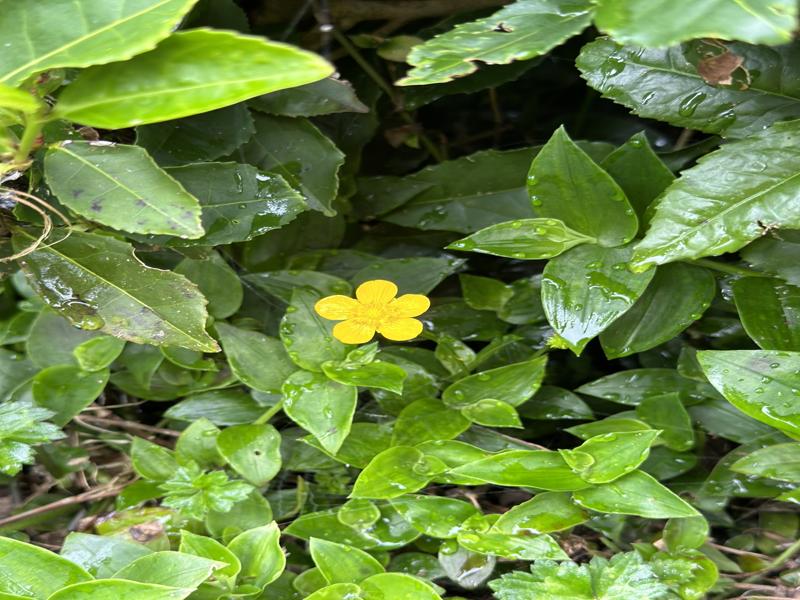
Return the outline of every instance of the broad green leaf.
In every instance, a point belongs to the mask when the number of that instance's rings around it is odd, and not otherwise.
[[[87,372],[74,365],[60,365],[46,368],[38,373],[33,379],[32,388],[33,397],[37,404],[55,413],[50,418],[57,426],[63,426],[101,395],[108,381],[109,374],[108,370],[93,372]]]
[[[698,359],[709,381],[734,406],[752,418],[777,428],[794,437],[800,437],[800,374],[800,353],[758,350],[735,350],[731,351],[698,351]]]
[[[197,238],[203,235],[198,201],[177,182],[159,167],[142,148],[107,142],[69,141],[50,147],[45,158],[45,176],[48,184],[61,203],[90,220],[118,229],[135,233],[172,235],[187,238]]]
[[[573,499],[582,507],[602,513],[637,515],[642,517],[655,519],[693,517],[699,514],[693,507],[649,475],[640,471],[634,471],[613,482],[580,490],[573,493]]]
[[[312,287],[321,297],[336,294],[352,296],[352,286],[345,280],[323,272],[304,270],[279,270],[245,275],[243,279],[252,284],[257,288],[266,292],[286,303],[290,303],[293,291],[298,287]]]
[[[226,428],[217,436],[217,449],[231,467],[245,479],[257,487],[261,487],[271,480],[280,471],[281,465],[280,445],[281,437],[277,430],[270,424],[254,424],[252,425],[239,425]]]
[[[357,402],[357,390],[356,386],[344,385],[330,380],[322,374],[301,370],[291,375],[283,385],[284,404],[282,409],[292,420],[315,437],[325,449],[334,454],[338,451],[350,431],[351,425]]]
[[[94,600],[118,600],[123,597],[127,600],[181,600],[193,592],[193,588],[180,588],[115,579],[105,579],[75,584],[61,589],[49,597],[48,600],[83,600],[87,598]]]
[[[503,533],[514,534],[523,532],[546,533],[565,530],[589,520],[585,512],[573,502],[569,493],[563,492],[544,492],[538,494],[531,499],[515,506],[500,516],[491,529]]]
[[[741,322],[746,332],[763,350],[776,350],[800,351],[800,288],[784,283],[777,278],[746,277],[733,282],[732,287],[734,298]]]
[[[335,454],[328,451],[314,437],[304,440],[341,463],[363,469],[375,455],[389,447],[391,442],[391,429],[386,425],[373,423],[357,422],[351,425],[351,433],[345,440],[340,448]]]
[[[120,64],[97,66],[82,71],[60,96],[56,110],[57,117],[93,127],[115,129],[175,119],[224,107],[258,95],[319,80],[331,73],[332,67],[318,56],[288,45],[226,31],[198,29],[176,33],[163,40],[156,48]]]
[[[251,137],[255,130],[252,118],[245,104],[239,104],[182,119],[144,126],[136,128],[136,144],[144,148],[160,166],[176,166],[189,163],[208,162],[229,155]]]
[[[386,598],[405,598],[417,600],[437,600],[441,598],[432,585],[425,581],[405,574],[397,573],[381,573],[365,579],[360,585],[363,591],[363,600],[382,600]]]
[[[731,466],[731,470],[736,472],[754,476],[792,482],[800,482],[800,443],[775,444],[757,450],[738,460]]]
[[[35,113],[46,106],[39,99],[32,94],[20,89],[15,88],[0,82],[0,109],[8,109],[24,113]]]
[[[519,412],[524,418],[539,420],[564,419],[593,419],[593,414],[591,408],[577,395],[568,390],[546,385],[541,387],[534,397],[519,408]]]
[[[465,475],[491,484],[513,487],[529,487],[552,491],[571,491],[585,488],[590,485],[575,474],[559,453],[545,450],[510,450],[459,466],[451,471],[457,475]]]
[[[402,393],[403,381],[406,377],[406,372],[400,367],[388,362],[378,360],[362,365],[355,365],[346,363],[326,362],[322,364],[323,372],[332,380],[343,384],[383,389],[398,394]]]
[[[470,427],[470,421],[457,410],[447,406],[437,399],[433,398],[421,398],[405,406],[398,416],[393,426],[392,443],[398,445],[413,445],[432,440],[448,440],[454,438]]]
[[[796,144],[800,130],[800,120],[777,124],[744,140],[728,144],[701,159],[697,166],[687,170],[661,195],[647,235],[637,246],[633,261],[634,268],[642,270],[656,264],[717,255],[737,250],[766,232],[767,227],[800,228],[800,213],[796,209],[795,193],[800,187],[796,166],[796,158],[800,152]]]
[[[346,112],[369,113],[369,108],[359,100],[350,82],[332,77],[329,77],[316,82],[275,92],[252,99],[248,104],[257,110],[270,114],[293,117],[302,117],[317,116],[334,113]]]
[[[125,341],[115,337],[103,335],[86,340],[75,347],[72,352],[79,365],[83,370],[92,372],[101,371],[109,366],[119,357],[125,346]]]
[[[498,556],[505,558],[520,560],[566,560],[568,556],[550,535],[532,535],[528,532],[512,533],[504,533],[491,530],[490,531],[477,533],[469,532],[460,533],[457,538],[459,545],[473,552]]]
[[[344,163],[344,155],[329,138],[322,134],[309,120],[259,114],[254,117],[256,130],[254,137],[238,151],[245,161],[257,166],[262,170],[279,175],[304,197],[311,209],[323,212],[327,216],[333,216],[337,212],[331,207],[339,188],[338,170]]]
[[[605,37],[585,45],[577,60],[577,65],[587,82],[605,97],[625,106],[640,116],[668,122],[672,125],[739,138],[755,133],[778,121],[800,117],[800,90],[789,73],[800,46],[795,44],[774,48],[737,43],[709,45],[699,42],[663,49],[648,49],[636,46],[624,46]],[[747,74],[741,82],[733,80],[731,85],[718,86],[706,83],[693,60],[695,55],[700,61],[707,50],[713,58],[719,52],[728,52],[731,58],[741,57]]]
[[[147,267],[136,258],[130,245],[106,236],[72,231],[69,236],[55,244],[40,248],[26,256],[21,266],[31,282],[47,303],[81,328],[102,331],[129,341],[159,345],[172,345],[213,353],[219,350],[217,344],[204,330],[206,317],[205,300],[193,285],[180,275]],[[28,246],[35,238],[27,232],[18,229],[14,238],[15,248],[21,249]]]
[[[729,40],[741,40],[757,44],[776,45],[790,41],[797,24],[797,4],[789,0],[766,1],[762,0],[743,3],[724,0],[714,0],[697,4],[688,0],[651,0],[646,3],[640,3],[633,0],[606,0],[598,7],[595,17],[595,24],[602,31],[625,43],[639,44],[648,47],[660,47],[691,39],[704,38],[719,38]]]
[[[518,406],[526,401],[538,390],[544,375],[547,357],[543,356],[528,361],[512,364],[471,375],[455,382],[446,388],[442,395],[443,401],[449,406],[455,408],[464,408],[484,399],[498,399],[513,406]]]
[[[358,585],[350,583],[339,583],[323,587],[315,591],[311,594],[306,596],[306,600],[341,600],[344,598],[353,598],[354,600],[362,598],[361,593],[361,589]]]
[[[461,409],[462,415],[474,423],[490,427],[524,428],[518,414],[515,408],[506,402],[494,399],[484,399]]]
[[[6,537],[0,537],[0,592],[35,598],[44,600],[65,586],[91,580],[92,576],[79,566],[51,552],[34,545]]]
[[[467,274],[459,274],[459,279],[464,300],[471,308],[478,310],[487,310],[498,311],[513,297],[513,289],[498,279],[495,279]]]
[[[709,532],[709,525],[705,518],[701,516],[692,517],[668,520],[663,531],[663,539],[669,551],[674,553],[682,551],[695,549],[700,547],[707,541]]]
[[[788,283],[796,286],[800,285],[800,231],[782,231],[780,237],[774,236],[764,236],[744,248],[740,253],[743,258],[759,270],[773,275],[784,280]]]
[[[604,419],[567,428],[564,430],[584,440],[597,436],[612,433],[649,431],[652,429],[646,422],[624,416],[613,415]]]
[[[774,429],[763,423],[755,421],[721,397],[689,407],[690,416],[705,430],[717,436],[743,444],[759,439],[774,433]]]
[[[425,487],[433,476],[446,470],[446,465],[440,460],[431,456],[427,456],[417,449],[409,446],[395,446],[378,454],[360,473],[353,486],[350,497],[357,498],[380,499],[392,499],[408,493],[412,493]]]
[[[77,532],[71,532],[66,538],[60,552],[61,557],[81,567],[93,576],[101,579],[110,577],[120,569],[137,559],[153,551],[143,544],[128,541],[116,536],[107,536],[93,535]]]
[[[226,566],[219,566],[213,575],[217,578],[229,578],[229,581],[234,580],[241,569],[241,563],[236,555],[230,550],[215,539],[195,534],[182,529],[179,549],[181,553],[207,558],[224,564]]]
[[[560,338],[559,342],[572,350],[576,355],[580,355],[588,342],[607,328],[617,319],[630,309],[644,292],[654,274],[653,270],[643,273],[632,273],[628,268],[633,249],[631,245],[619,248],[605,248],[594,245],[583,245],[575,248],[549,261],[545,268],[542,280],[542,303],[549,322]]]
[[[158,481],[162,481],[171,478],[178,466],[173,451],[139,437],[135,437],[131,446],[131,463],[137,475],[144,478]]]
[[[221,426],[251,423],[265,412],[264,408],[254,401],[251,396],[239,390],[218,390],[198,393],[188,396],[165,411],[163,416],[180,421],[192,422],[201,418],[206,418],[215,425]]]
[[[193,588],[198,586],[210,577],[218,569],[224,565],[220,562],[191,554],[169,551],[163,551],[147,554],[133,561],[115,573],[113,578],[174,587]]]
[[[584,243],[594,243],[595,239],[572,230],[559,220],[546,218],[534,218],[509,221],[489,226],[447,246],[448,249],[461,250],[519,259],[544,259],[556,256],[574,246]]]
[[[289,358],[281,341],[258,332],[241,329],[224,323],[216,323],[215,327],[232,371],[242,383],[256,390],[267,393],[279,393],[286,378],[298,369]],[[264,368],[265,360],[269,363],[269,368]]]
[[[3,55],[0,59],[0,82],[16,85],[34,73],[57,67],[81,67],[124,60],[154,47],[158,41],[168,36],[197,0],[89,0],[78,2],[63,0],[47,0],[42,2],[8,2],[3,8],[3,21],[0,25],[0,36],[4,41]]]
[[[39,368],[67,364],[75,364],[77,360],[73,351],[83,343],[102,336],[99,332],[81,329],[74,326],[70,321],[49,308],[44,308],[36,317],[29,331],[26,343],[26,348],[30,361]],[[4,384],[0,389],[9,386],[13,388],[34,373],[28,373],[30,363],[18,361],[12,377],[10,373],[3,373]],[[52,339],[58,339],[60,344],[53,344]],[[27,373],[27,377],[22,376]]]
[[[375,503],[369,500],[361,499],[349,499],[337,509],[337,518],[341,523],[352,527],[361,528],[368,527],[376,523],[381,517],[381,511]]]
[[[695,402],[717,396],[708,384],[695,381],[681,376],[679,372],[673,369],[657,368],[633,369],[614,373],[583,385],[575,390],[579,393],[627,405],[635,406],[641,403],[646,398],[674,392],[680,392],[682,398]]]
[[[691,418],[681,400],[679,392],[671,392],[663,395],[651,396],[644,399],[636,408],[637,416],[654,428],[661,430],[660,440],[670,448],[679,451],[685,451],[690,449],[694,446],[695,436]]]
[[[610,175],[594,162],[588,154],[572,141],[562,126],[554,134],[533,160],[528,177],[527,187],[536,216],[560,220],[569,229],[586,235],[582,242],[596,241],[603,246],[613,247],[626,244],[637,234],[638,220],[623,191]],[[568,246],[560,250],[567,250]]]
[[[194,461],[202,467],[207,468],[225,465],[225,460],[217,448],[217,439],[221,430],[205,417],[200,417],[185,429],[181,433],[176,443],[175,449],[177,456],[188,458]]]
[[[559,452],[571,469],[587,482],[595,484],[604,484],[615,480],[633,471],[648,458],[650,447],[661,432],[655,430],[608,433],[592,437],[574,449],[561,449]]]
[[[428,536],[441,539],[448,539],[456,537],[463,529],[467,520],[481,514],[472,504],[461,500],[439,496],[417,495],[410,494],[396,498],[391,501],[392,506],[416,529]]]
[[[34,453],[32,445],[47,442],[65,437],[64,433],[54,424],[46,421],[53,413],[49,410],[22,400],[0,402],[0,473],[11,476],[16,475],[22,468],[23,464],[34,464]]]
[[[467,344],[448,335],[442,335],[437,341],[434,356],[449,373],[454,376],[463,376],[470,370],[470,366],[473,365],[476,358],[476,354]]]
[[[438,257],[418,257],[375,260],[372,264],[357,271],[350,279],[355,287],[366,281],[375,279],[376,275],[394,282],[397,286],[401,295],[406,293],[427,294],[450,275],[458,271],[466,261],[462,259],[456,259],[449,255],[445,255]]]
[[[210,534],[227,540],[240,533],[269,524],[272,520],[273,514],[270,503],[259,491],[252,491],[249,495],[234,503],[231,509],[226,511],[210,510],[206,517],[205,524]]]
[[[623,191],[638,217],[640,231],[647,223],[646,211],[654,199],[676,178],[651,147],[644,132],[636,134],[604,158],[600,165],[607,173],[611,175]]]
[[[224,319],[236,313],[242,304],[243,296],[243,288],[237,273],[218,252],[210,251],[205,257],[196,259],[186,258],[175,267],[174,271],[184,276],[198,286],[201,292],[208,301],[208,310],[211,316],[217,319]]]
[[[440,547],[438,554],[438,561],[448,578],[464,589],[473,589],[480,586],[493,572],[496,564],[496,557],[490,554],[485,555],[469,551],[453,542],[447,542]]]
[[[681,263],[659,266],[649,285],[633,306],[600,334],[600,340],[607,358],[618,358],[645,351],[671,340],[699,318],[710,305],[716,293],[715,277],[705,269]]]
[[[274,581],[283,571],[286,563],[286,559],[280,546],[280,530],[274,521],[268,525],[248,530],[240,534],[229,543],[228,547],[241,561],[242,568],[238,583],[251,583],[258,587],[262,587]]]
[[[406,60],[414,67],[398,85],[423,85],[447,82],[453,78],[467,75],[477,70],[476,61],[492,64],[506,64],[516,60],[529,60],[546,53],[569,38],[579,33],[590,24],[593,8],[589,2],[568,2],[564,0],[519,0],[488,17],[458,25],[452,30],[439,35],[413,49]]]
[[[333,337],[332,332],[334,323],[319,316],[313,308],[320,295],[308,288],[296,288],[292,295],[292,300],[281,323],[280,336],[291,360],[304,369],[320,372],[323,363],[331,360],[338,361],[344,359],[348,350],[347,346]]]
[[[342,583],[358,583],[370,576],[384,572],[383,566],[369,554],[357,548],[347,545],[312,537],[309,541],[309,551],[315,564],[329,584]]]

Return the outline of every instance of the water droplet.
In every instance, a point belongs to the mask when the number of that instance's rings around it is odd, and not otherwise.
[[[707,97],[705,93],[698,91],[688,96],[681,101],[678,110],[679,115],[686,117],[691,117],[695,112],[697,108]]]

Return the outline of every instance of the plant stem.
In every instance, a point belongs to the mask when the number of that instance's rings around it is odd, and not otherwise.
[[[276,404],[271,407],[263,414],[257,419],[252,424],[262,424],[266,423],[282,409],[284,401],[285,400],[281,399]]]
[[[798,539],[788,547],[772,561],[758,574],[752,576],[744,580],[745,583],[751,583],[759,580],[767,573],[781,567],[799,551],[800,551],[800,539]]]
[[[31,151],[44,125],[44,121],[40,120],[37,116],[32,116],[27,122],[13,160],[15,164],[20,165],[26,162]]]
[[[761,272],[746,268],[707,259],[697,259],[690,261],[684,261],[690,264],[704,267],[724,273],[734,275],[748,277],[769,277],[769,275]]]

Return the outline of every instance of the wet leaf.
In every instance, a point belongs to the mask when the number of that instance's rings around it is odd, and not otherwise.
[[[776,278],[746,277],[733,282],[732,288],[737,309],[745,331],[763,350],[777,350],[800,351],[800,288],[787,284]]]

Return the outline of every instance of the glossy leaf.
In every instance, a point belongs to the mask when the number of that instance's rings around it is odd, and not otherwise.
[[[579,355],[590,340],[610,326],[613,322],[630,309],[644,292],[654,274],[652,270],[644,273],[632,273],[627,267],[633,252],[633,247],[608,248],[592,245],[583,245],[575,248],[564,254],[549,261],[545,268],[542,280],[542,302],[548,320],[564,345]]]
[[[281,323],[280,335],[289,356],[298,366],[312,371],[319,372],[323,363],[331,360],[336,361],[344,359],[348,349],[346,345],[334,338],[332,332],[334,323],[319,316],[313,308],[319,298],[318,294],[307,288],[296,288],[293,293],[291,302]]]
[[[708,379],[730,403],[750,417],[795,436],[800,436],[800,404],[797,400],[800,386],[800,354],[791,352],[752,350],[734,350],[730,351],[698,351],[698,359]]]
[[[530,535],[527,531],[514,534],[491,531],[480,533],[463,532],[458,535],[458,542],[460,546],[474,552],[499,556],[506,558],[520,560],[565,560],[567,556],[555,540],[550,535]]]
[[[281,437],[277,430],[270,424],[254,424],[233,426],[225,429],[217,436],[217,449],[231,467],[245,479],[254,485],[260,487],[267,483],[280,471],[281,463],[280,447]]]
[[[800,232],[794,231],[783,231],[780,238],[773,236],[764,236],[742,249],[741,256],[760,271],[773,275],[793,285],[800,285],[800,260],[797,260],[800,255]]]
[[[144,555],[130,563],[114,574],[113,578],[174,587],[193,588],[198,586],[212,575],[222,564],[216,561],[194,555],[168,551],[162,551]]]
[[[350,496],[355,498],[388,499],[399,497],[407,493],[412,493],[425,487],[433,476],[445,470],[447,466],[441,461],[433,457],[428,457],[419,450],[408,446],[395,446],[380,453],[362,470],[353,486]]]
[[[414,67],[398,85],[424,85],[445,82],[474,72],[477,68],[476,61],[492,64],[506,64],[516,60],[529,60],[545,53],[581,31],[589,25],[593,8],[590,3],[571,3],[560,0],[520,0],[486,18],[458,25],[452,30],[439,35],[413,49],[406,60]]]
[[[377,360],[363,365],[355,365],[344,363],[335,363],[327,362],[322,365],[323,371],[329,378],[343,384],[383,389],[395,393],[402,393],[403,381],[406,377],[406,373],[401,367],[387,362]]]
[[[232,371],[242,383],[258,391],[269,393],[280,393],[281,387],[288,376],[298,369],[289,358],[281,341],[258,332],[240,329],[224,323],[217,323],[215,326],[227,359]],[[269,368],[264,368],[264,361],[268,361]]]
[[[47,302],[78,326],[90,330],[99,330],[130,341],[160,345],[174,345],[196,350],[212,352],[219,351],[216,343],[204,330],[206,317],[205,302],[195,286],[179,275],[147,267],[136,258],[130,245],[106,236],[73,231],[69,236],[56,244],[40,248],[27,256],[22,266],[32,283]],[[20,229],[14,239],[18,248],[26,247],[34,238]]]
[[[0,537],[0,592],[26,597],[45,598],[65,587],[92,579],[91,575],[82,568],[66,559],[39,547],[6,537]]]
[[[225,465],[225,460],[217,448],[217,439],[221,430],[205,417],[200,417],[181,432],[175,447],[176,454],[180,457],[186,457],[196,462],[202,467],[208,468]]]
[[[127,600],[180,600],[187,597],[193,590],[192,588],[180,588],[115,579],[105,579],[80,583],[63,588],[48,598],[54,600],[81,600],[90,596],[93,600],[114,600],[123,597]]]
[[[538,494],[531,499],[515,506],[501,515],[492,528],[495,531],[514,534],[523,532],[546,533],[565,530],[585,522],[588,518],[584,511],[574,503],[568,493],[560,492],[544,492]]]
[[[603,246],[613,247],[625,244],[634,237],[638,229],[638,219],[624,193],[611,176],[595,163],[590,156],[571,140],[562,126],[554,134],[534,159],[528,176],[527,187],[536,216],[560,220],[568,227],[590,238],[582,241],[596,241]]]
[[[641,403],[646,398],[674,392],[680,392],[682,398],[696,402],[715,396],[714,390],[707,384],[688,379],[680,375],[676,369],[652,368],[650,369],[632,369],[611,374],[577,388],[576,392],[618,403],[635,406]]]
[[[104,536],[75,532],[71,532],[66,538],[60,552],[61,557],[81,567],[96,578],[109,578],[120,569],[142,556],[149,554],[153,551],[142,544],[128,541],[116,536]]]
[[[195,534],[182,529],[179,549],[181,553],[207,558],[220,563],[214,573],[215,578],[226,578],[230,581],[235,579],[241,569],[241,563],[236,555],[219,542],[211,538]]]
[[[414,600],[439,600],[440,598],[430,583],[408,575],[399,573],[383,573],[369,577],[361,583],[365,600],[378,600],[394,596],[402,598],[414,598]]]
[[[746,332],[763,350],[776,350],[800,351],[800,288],[782,282],[777,278],[748,277],[733,281],[732,288],[738,313]]]
[[[544,450],[513,450],[499,453],[453,469],[453,473],[458,475],[462,474],[489,483],[497,485],[517,487],[529,487],[552,491],[568,491],[582,489],[590,485],[577,476],[558,453]]]
[[[731,467],[733,471],[755,476],[793,482],[800,482],[800,443],[787,443],[768,446],[755,451],[736,461]]]
[[[690,449],[694,446],[695,436],[691,418],[681,400],[679,392],[671,392],[663,395],[651,396],[644,399],[636,408],[637,416],[654,428],[661,430],[659,440],[664,442],[668,447],[678,451],[685,451]]]
[[[667,547],[670,552],[679,552],[685,550],[691,550],[701,547],[707,540],[709,532],[709,524],[703,516],[676,519],[671,519],[666,523],[663,533],[663,539]]]
[[[523,428],[522,424],[515,408],[506,402],[494,399],[484,399],[461,409],[461,413],[472,422],[482,425],[492,427],[502,427]]]
[[[242,568],[239,579],[241,583],[251,582],[258,587],[262,587],[274,581],[283,571],[286,563],[286,559],[280,546],[280,531],[276,523],[272,522],[268,525],[248,530],[238,535],[228,544],[228,548],[238,557],[241,562]]]
[[[465,521],[480,514],[474,506],[467,502],[453,498],[438,496],[417,495],[409,494],[392,500],[392,505],[411,525],[422,533],[435,538],[446,539],[454,538],[467,527]]]
[[[357,548],[313,537],[309,540],[309,551],[315,564],[329,584],[342,583],[358,583],[370,576],[384,572],[384,569],[378,561],[367,553]]]
[[[311,287],[321,296],[333,295],[338,294],[352,296],[352,286],[345,280],[323,272],[304,270],[278,270],[246,275],[244,279],[259,289],[264,291],[286,303],[290,303],[293,291],[298,287]]]
[[[460,274],[459,279],[464,300],[470,307],[479,310],[491,310],[496,311],[501,309],[510,300],[513,295],[513,290],[501,281],[487,277],[483,277],[467,274]]]
[[[253,37],[238,35],[232,32],[198,29],[175,33],[161,42],[155,49],[120,64],[93,67],[83,71],[59,97],[57,112],[59,117],[90,126],[114,129],[174,119],[221,108],[258,95],[319,80],[331,73],[332,67],[319,57],[290,46]]]
[[[399,414],[393,426],[392,443],[402,445],[415,445],[431,440],[448,440],[454,438],[469,428],[470,422],[461,412],[444,404],[440,400],[422,398],[407,405]]]
[[[794,190],[800,185],[796,180],[794,153],[800,129],[800,121],[777,124],[744,140],[727,145],[703,158],[698,165],[683,172],[681,177],[666,190],[659,201],[647,235],[637,246],[633,261],[635,269],[644,269],[651,265],[720,254],[737,250],[765,233],[764,227],[800,228],[800,219],[796,218]],[[721,172],[725,174],[722,181],[717,180]]]
[[[70,365],[52,366],[39,372],[33,379],[32,392],[36,403],[54,413],[50,418],[56,425],[63,426],[101,395],[108,381],[109,374],[107,370],[100,372],[86,372],[78,367]]]
[[[96,371],[101,371],[113,363],[123,350],[125,345],[125,341],[111,336],[98,336],[87,340],[81,343],[73,349],[73,354],[80,367],[85,371],[95,372]]]
[[[561,455],[573,471],[586,481],[595,484],[604,484],[615,480],[633,471],[648,458],[650,447],[661,432],[655,430],[643,431],[608,433],[592,437],[576,448],[558,450]]]
[[[359,100],[351,84],[344,80],[329,77],[316,82],[275,92],[252,99],[249,103],[255,109],[269,114],[293,117],[304,117],[343,112],[352,112],[365,113],[369,111],[368,107]]]
[[[517,363],[471,375],[455,382],[446,388],[442,395],[443,401],[449,406],[455,408],[462,408],[467,407],[485,399],[498,399],[512,406],[518,406],[523,403],[538,390],[542,380],[547,360],[546,356],[526,361]]]
[[[519,412],[524,418],[540,420],[561,419],[591,419],[593,415],[591,408],[576,394],[558,387],[545,385],[541,387],[531,400],[520,407]]]
[[[45,176],[50,187],[62,203],[88,219],[118,229],[135,233],[172,235],[187,238],[198,238],[204,234],[200,221],[200,204],[181,185],[156,165],[147,153],[139,147],[103,142],[85,142],[69,141],[49,148],[45,161]]]

